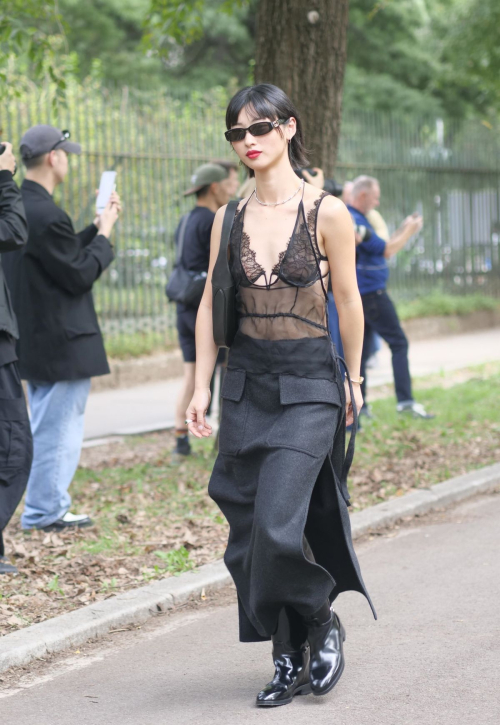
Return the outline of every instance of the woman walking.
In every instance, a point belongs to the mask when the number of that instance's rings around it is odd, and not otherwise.
[[[231,529],[224,559],[238,590],[240,641],[253,642],[272,639],[275,677],[257,696],[257,706],[287,705],[298,694],[324,695],[332,689],[344,671],[344,627],[330,605],[341,592],[354,589],[368,597],[351,540],[346,479],[353,451],[353,440],[345,455],[345,426],[353,422],[352,392],[357,410],[362,404],[359,373],[363,334],[363,312],[356,281],[354,232],[350,215],[341,201],[298,179],[293,169],[306,166],[302,129],[297,111],[284,92],[268,83],[240,90],[229,103],[226,116],[226,138],[256,181],[256,190],[238,205],[229,240],[229,265],[235,285],[239,327],[231,348],[223,387],[219,451],[208,490],[226,517]],[[218,350],[213,338],[211,277],[219,250],[224,207],[216,215],[213,227],[209,275],[196,324],[197,361],[195,393],[186,415],[190,432],[199,438],[211,435],[205,416],[210,400],[210,381]],[[329,337],[326,306],[329,276],[337,304],[346,363],[353,385],[345,381]]]

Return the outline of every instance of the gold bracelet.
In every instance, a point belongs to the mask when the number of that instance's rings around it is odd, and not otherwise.
[[[360,376],[360,377],[358,380],[351,378],[351,383],[353,383],[361,385],[364,381],[364,377]],[[347,379],[347,375],[346,373],[346,377]]]

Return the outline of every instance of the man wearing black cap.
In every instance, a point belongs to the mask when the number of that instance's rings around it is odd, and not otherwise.
[[[5,558],[3,532],[19,503],[26,487],[31,465],[33,447],[29,420],[18,368],[15,342],[18,337],[18,327],[0,261],[0,574],[16,573],[17,569]],[[16,163],[11,144],[6,142],[0,147],[0,250],[1,254],[14,252],[24,246],[28,237],[28,229],[20,192],[13,179],[16,168]]]
[[[94,219],[94,223],[76,235],[69,216],[54,203],[52,196],[55,188],[64,181],[68,170],[68,153],[81,154],[81,146],[69,140],[69,132],[39,124],[26,132],[21,141],[21,156],[27,171],[21,189],[29,230],[28,242],[22,252],[13,253],[6,258],[5,270],[20,328],[18,352],[22,379],[27,379],[34,447],[34,456],[21,523],[24,529],[35,528],[49,530],[88,526],[92,523],[88,516],[69,513],[71,500],[68,489],[79,461],[83,436],[84,413],[92,376],[108,374],[109,369],[91,293],[93,284],[112,261],[114,256],[109,237],[120,212],[120,198],[114,193],[102,214]]]
[[[207,272],[209,265],[211,232],[215,215],[218,209],[228,203],[234,192],[234,183],[229,168],[225,168],[217,163],[207,163],[197,168],[191,178],[191,186],[183,195],[196,195],[196,204],[193,210],[182,218],[175,234],[176,245],[181,254],[181,263],[188,270]],[[178,396],[176,410],[176,445],[174,452],[180,455],[189,455],[191,451],[185,421],[185,413],[194,391],[195,365],[196,356],[195,343],[195,328],[198,305],[193,306],[177,303],[177,323],[178,337],[184,360],[184,377],[182,386]]]

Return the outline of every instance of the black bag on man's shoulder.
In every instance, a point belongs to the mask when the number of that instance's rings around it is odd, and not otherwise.
[[[228,257],[228,244],[238,201],[231,201],[227,206],[222,227],[219,253],[213,270],[212,281],[212,305],[213,335],[216,346],[229,348],[234,340],[238,324],[236,310],[236,288],[229,268]]]
[[[207,277],[207,271],[195,271],[186,269],[182,263],[182,254],[186,227],[190,214],[189,212],[182,219],[179,233],[178,246],[175,264],[166,286],[165,291],[169,301],[181,303],[188,306],[199,307],[204,290]]]

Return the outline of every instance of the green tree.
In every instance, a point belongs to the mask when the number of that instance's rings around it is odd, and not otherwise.
[[[455,4],[455,15],[454,22],[448,25],[443,45],[443,58],[450,76],[459,79],[463,90],[467,95],[472,105],[483,112],[498,112],[500,108],[500,44],[499,39],[500,17],[500,2],[496,0],[459,0]],[[446,75],[442,80],[446,82]]]
[[[2,0],[0,7],[0,96],[10,92],[19,92],[22,86],[17,82],[22,71],[33,77],[40,78],[46,75],[56,84],[58,95],[62,97],[65,86],[62,58],[66,49],[65,45],[63,21],[56,0]],[[45,25],[48,18],[52,31],[46,32]]]
[[[255,62],[255,82],[267,81],[280,86],[292,96],[303,116],[308,144],[311,149],[313,162],[323,167],[328,174],[334,172],[340,124],[342,89],[346,56],[346,34],[348,14],[348,0],[313,0],[307,9],[300,0],[259,0],[257,7]],[[160,52],[168,50],[168,40],[178,44],[187,44],[201,37],[203,29],[203,15],[208,5],[208,0],[195,0],[179,3],[174,0],[151,0],[151,12],[148,19],[151,30],[148,39],[150,43],[156,40]],[[237,0],[221,0],[213,4],[220,13],[235,13],[244,3]]]

